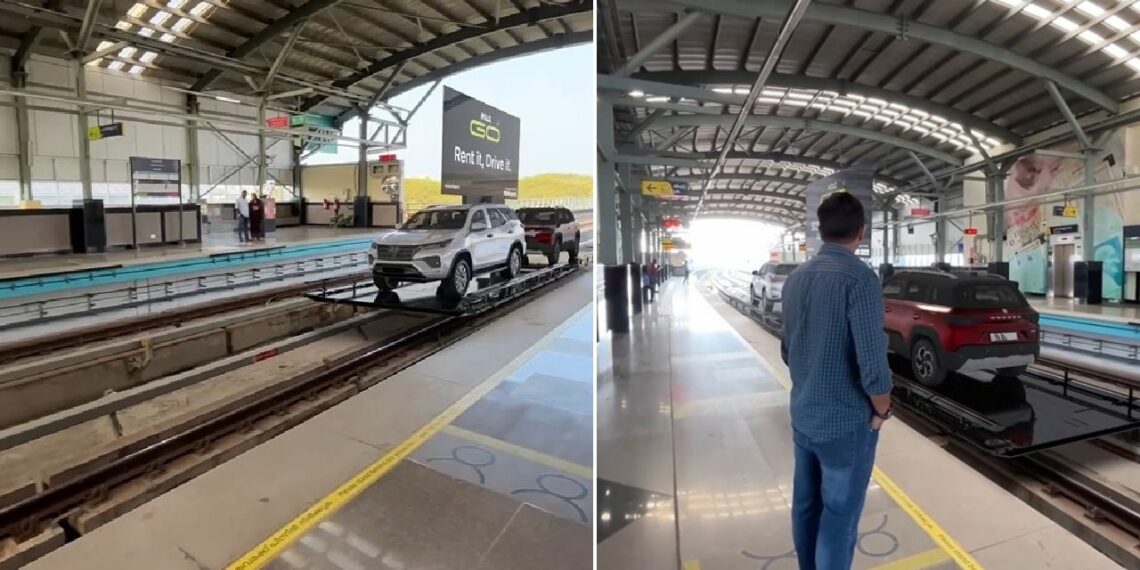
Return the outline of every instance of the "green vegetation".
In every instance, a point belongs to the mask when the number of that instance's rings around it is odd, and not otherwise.
[[[593,181],[589,175],[549,173],[531,176],[520,179],[519,200],[538,199],[558,199],[591,198]],[[462,197],[442,194],[440,181],[428,178],[409,178],[404,181],[405,200],[411,209],[432,204],[459,204]]]

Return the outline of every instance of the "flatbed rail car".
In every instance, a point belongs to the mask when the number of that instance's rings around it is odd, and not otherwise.
[[[987,374],[957,375],[938,388],[924,386],[908,377],[906,364],[892,356],[894,383],[893,399],[902,406],[987,453],[1005,458],[1030,454],[1067,444],[1099,438],[1140,428],[1140,401],[1134,395],[1134,387],[1126,383],[1099,378],[1103,381],[1117,384],[1121,391],[1076,379],[1064,371],[1060,373],[1032,369],[1015,379],[989,378]],[[764,313],[751,306],[749,301],[718,287],[719,296],[734,308],[756,321],[767,331],[778,337],[782,334],[782,319],[778,313]]]
[[[323,289],[306,293],[307,298],[320,302],[347,304],[370,308],[455,316],[471,316],[485,312],[503,303],[531,292],[579,271],[579,264],[559,264],[534,270],[525,269],[513,279],[481,278],[477,280],[477,288],[458,301],[447,301],[434,293],[435,283],[413,284],[385,292],[379,291],[370,279],[335,288]]]

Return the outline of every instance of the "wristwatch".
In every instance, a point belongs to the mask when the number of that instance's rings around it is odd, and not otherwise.
[[[885,421],[890,419],[893,415],[893,406],[889,406],[885,412],[881,414],[877,412],[877,411],[873,409],[873,414],[880,419]]]

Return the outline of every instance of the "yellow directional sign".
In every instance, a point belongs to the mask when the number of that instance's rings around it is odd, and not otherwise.
[[[1065,205],[1062,215],[1063,217],[1072,218],[1078,216],[1078,208],[1074,205]]]
[[[674,192],[673,186],[670,182],[663,180],[642,180],[641,185],[641,191],[642,195],[657,198],[668,198],[673,196]]]

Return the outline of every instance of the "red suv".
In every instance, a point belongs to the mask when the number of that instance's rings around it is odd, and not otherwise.
[[[924,385],[939,386],[950,371],[995,370],[999,376],[1017,376],[1039,355],[1038,315],[1018,289],[1016,283],[992,274],[961,274],[924,270],[902,272],[891,277],[884,283],[885,323],[890,351],[909,358],[915,378]]]

